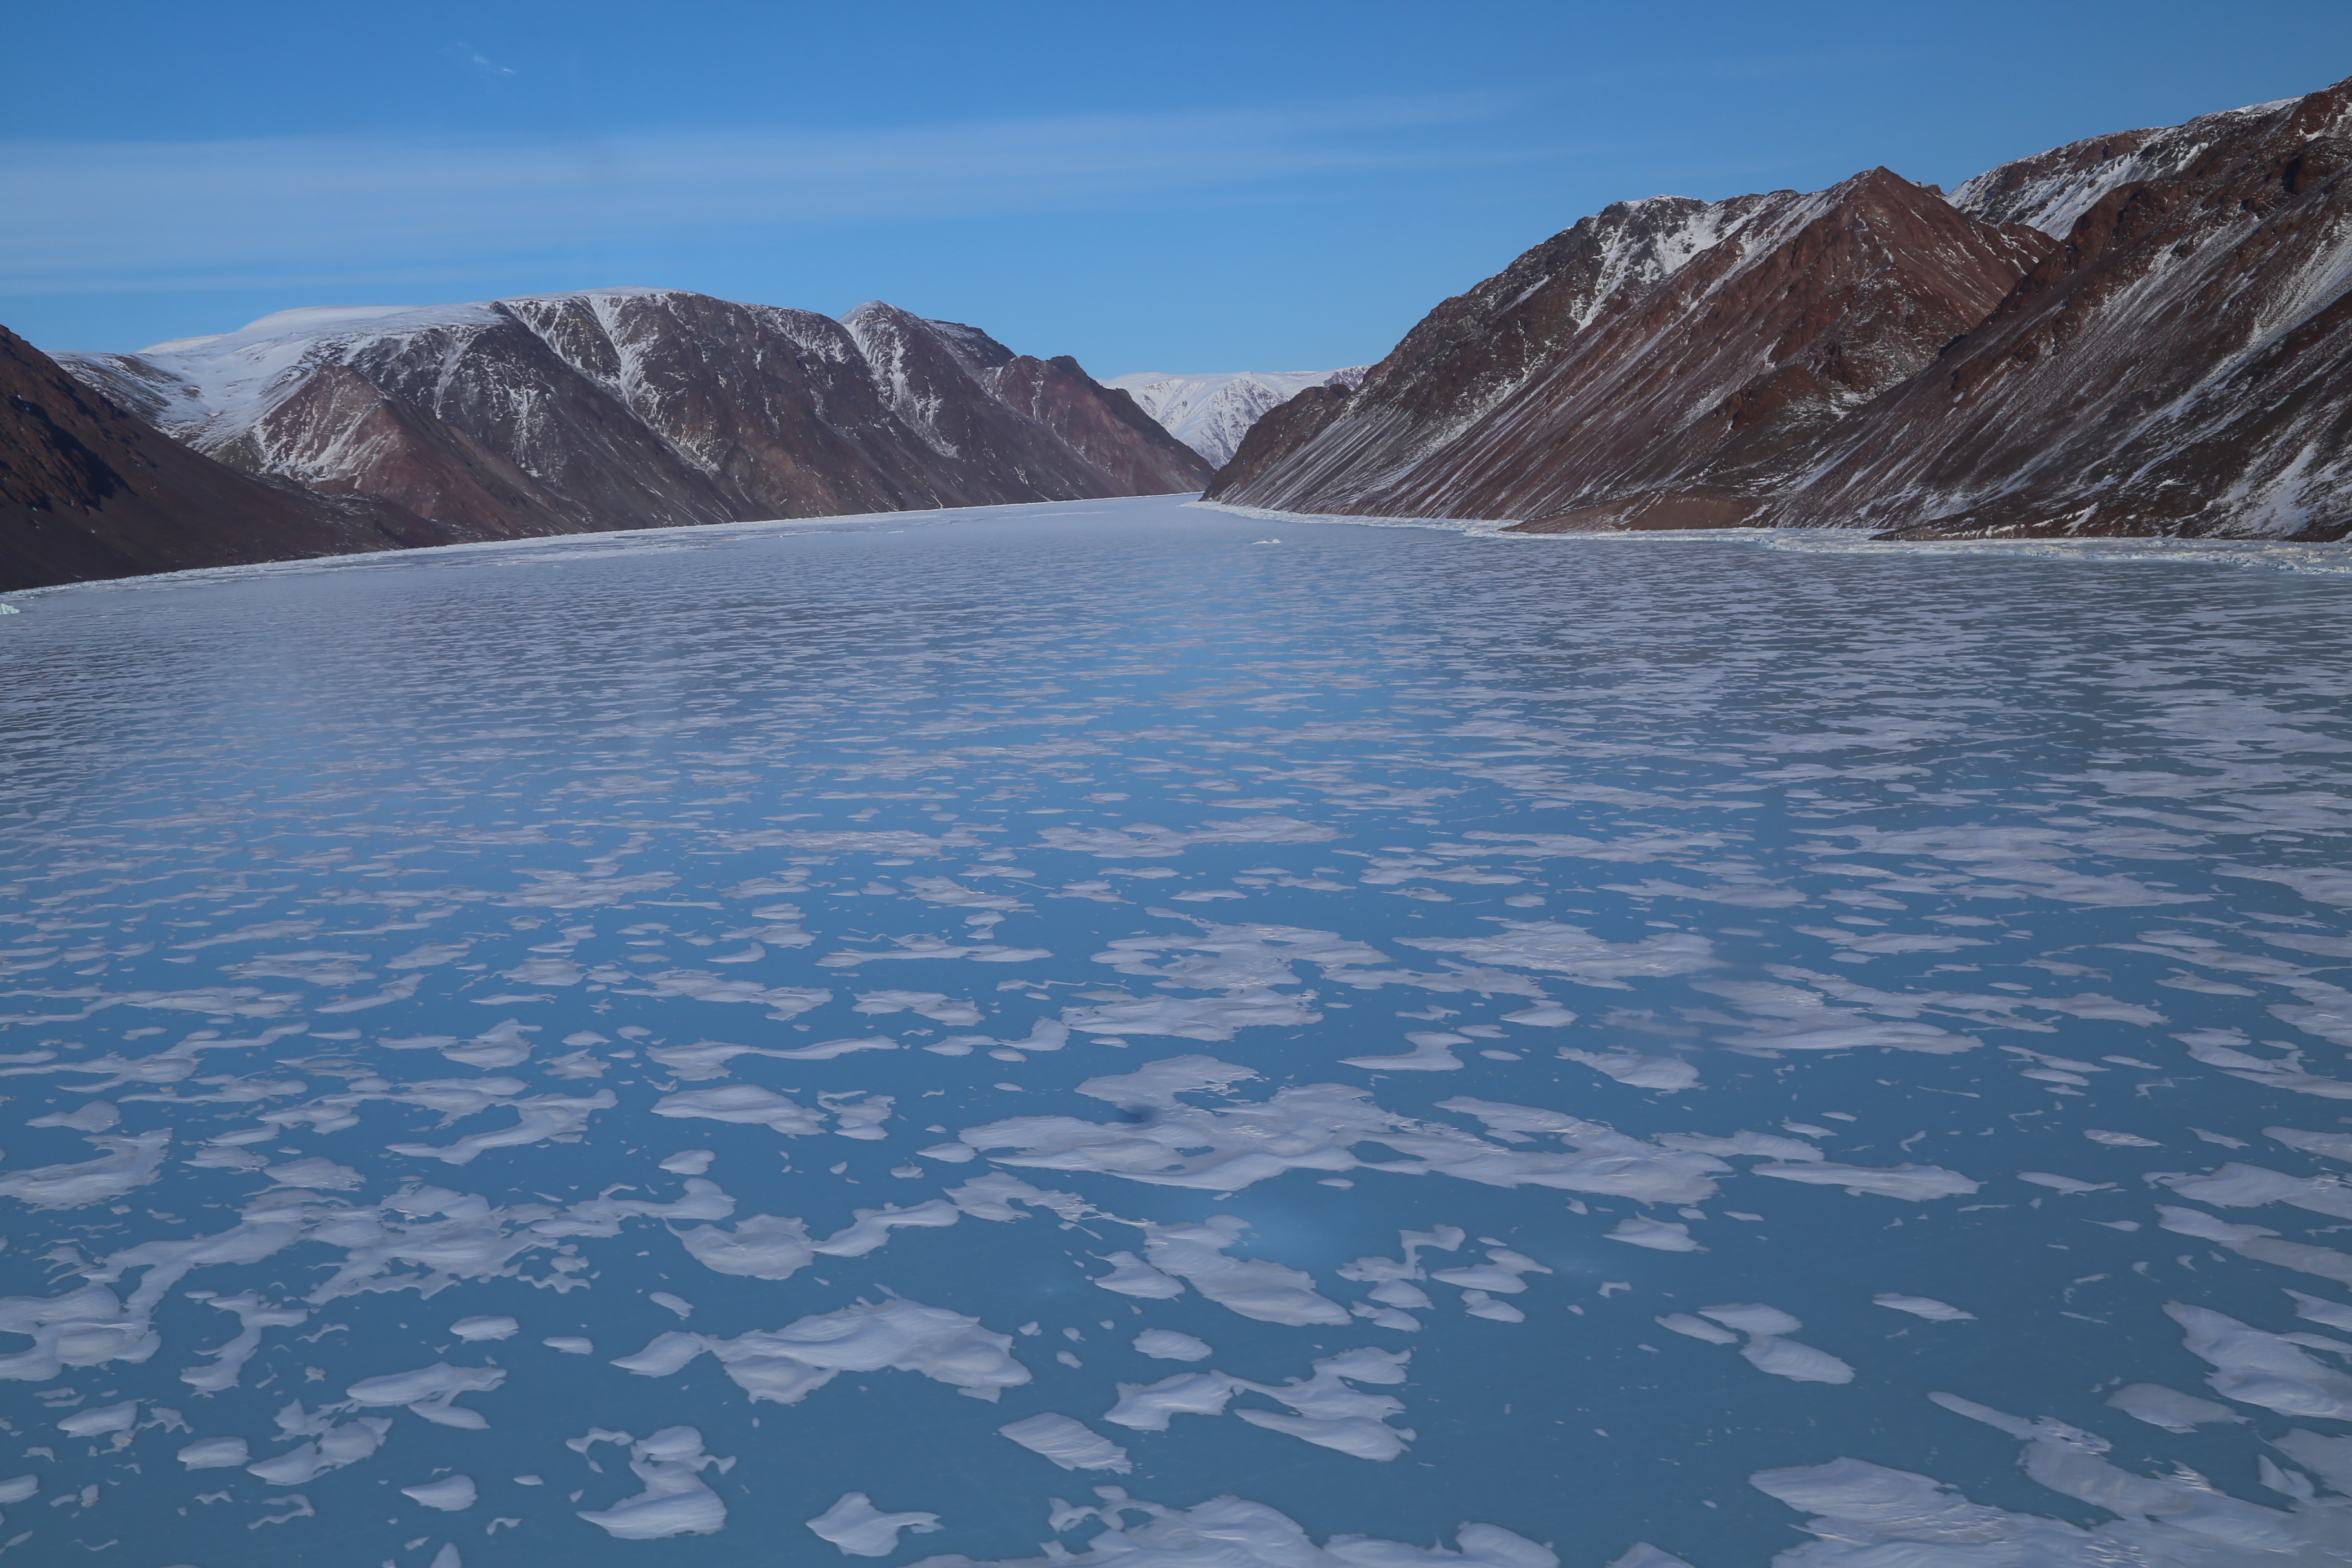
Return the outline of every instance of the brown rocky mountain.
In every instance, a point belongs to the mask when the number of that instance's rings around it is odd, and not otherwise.
[[[1141,413],[1126,394],[1097,386],[1073,362],[1017,355],[978,331],[869,303],[842,320],[673,290],[614,289],[429,308],[291,310],[234,333],[163,343],[136,354],[61,355],[62,364],[94,390],[219,463],[329,495],[365,498],[467,537],[495,537],[1191,490],[1206,483],[1207,465]]]
[[[1985,223],[1956,209],[1938,193],[1878,168],[1817,194],[1779,192],[1709,205],[1672,197],[1614,206],[1523,257],[1505,274],[1434,312],[1345,400],[1328,395],[1330,418],[1282,463],[1234,488],[1222,477],[1212,498],[1291,510],[1489,517],[1644,518],[1653,527],[1739,521],[1757,505],[1735,488],[1757,468],[1924,367],[1946,342],[1984,317],[2052,245],[2038,230]],[[1246,440],[1234,467],[1265,459]]]
[[[2340,539],[2352,532],[2352,82],[2292,100],[2205,117],[2179,128],[2092,140],[1997,169],[1955,192],[1959,205],[2065,225],[2064,238],[1980,324],[1945,351],[1931,369],[1880,400],[1793,471],[1768,521],[1885,529],[1902,537],[2152,534]]]
[[[0,328],[0,591],[192,568],[461,542],[481,536],[464,528],[426,521],[400,508],[362,498],[337,500],[250,477],[186,448],[90,390],[16,335]]]
[[[1675,197],[1618,205],[1530,251],[1504,273],[1432,312],[1356,390],[1312,390],[1261,420],[1209,492],[1212,500],[1301,511],[1527,519],[1531,531],[1756,524],[1859,527],[1921,532],[2185,532],[2336,538],[2352,526],[2352,320],[2346,87],[2296,100],[2204,117],[2181,127],[2095,138],[2000,166],[1946,197],[1877,169],[1812,195],[1779,193],[1708,205]]]

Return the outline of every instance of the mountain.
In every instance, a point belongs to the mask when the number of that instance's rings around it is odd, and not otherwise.
[[[1370,367],[1355,366],[1334,371],[1305,372],[1239,372],[1174,375],[1155,372],[1135,373],[1108,379],[1103,384],[1129,392],[1149,415],[1215,467],[1227,463],[1250,427],[1268,411],[1308,387],[1331,384],[1352,389]]]
[[[1615,205],[1522,256],[1503,273],[1433,311],[1351,394],[1309,393],[1262,426],[1212,489],[1212,498],[1288,510],[1403,515],[1540,518],[1612,503],[1704,521],[1738,518],[1750,507],[1730,489],[1747,471],[1842,417],[1927,363],[1945,342],[1982,318],[2051,245],[2037,230],[1987,223],[1957,210],[1938,194],[1879,168],[1819,193],[1778,192],[1709,204],[1671,196]]]
[[[22,339],[0,327],[0,591],[210,566],[454,542],[484,536],[462,526],[427,521],[398,507],[365,498],[329,499],[248,476],[186,448],[92,391]]]
[[[735,303],[677,289],[615,289],[425,308],[376,307],[284,310],[229,334],[177,340],[131,354],[64,354],[59,362],[81,381],[193,448],[232,467],[329,494],[375,498],[429,521],[497,537],[1190,490],[1205,484],[1209,468],[1122,394],[1098,387],[1070,360],[1020,356],[978,330],[869,302],[837,321],[808,311]]]
[[[2177,128],[2094,139],[2000,166],[1954,192],[1956,205],[2064,227],[2064,237],[1982,323],[1944,350],[1933,370],[1894,391],[1806,458],[1768,515],[1776,523],[1880,528],[1900,537],[2152,534],[2336,540],[2352,533],[2352,81],[2301,98],[2202,117]]]
[[[1710,204],[1670,196],[1616,205],[1532,249],[1495,278],[1436,308],[1355,390],[1308,390],[1260,420],[1210,489],[1210,499],[1307,512],[1518,518],[1528,531],[1758,525],[1858,527],[1915,534],[2142,532],[2336,537],[2352,530],[2352,185],[2345,85],[2299,100],[2205,116],[2184,126],[2090,139],[2001,165],[1946,195],[1876,169],[1811,195],[1782,191]]]

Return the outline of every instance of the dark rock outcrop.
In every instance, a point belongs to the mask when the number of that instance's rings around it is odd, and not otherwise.
[[[0,591],[194,568],[463,542],[480,535],[461,526],[430,522],[383,500],[321,497],[243,474],[181,446],[79,381],[16,334],[0,328]]]
[[[842,320],[672,290],[614,289],[411,310],[293,310],[234,333],[162,344],[137,355],[64,355],[65,368],[194,448],[233,467],[328,494],[376,498],[433,522],[494,537],[1193,490],[1210,477],[1199,458],[1068,362],[1018,357],[978,331],[869,303]]]

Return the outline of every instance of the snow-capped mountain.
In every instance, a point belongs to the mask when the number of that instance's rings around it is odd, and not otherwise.
[[[1103,384],[1129,392],[1150,416],[1215,467],[1229,460],[1250,427],[1269,410],[1308,387],[1328,384],[1353,388],[1370,367],[1353,366],[1333,371],[1208,373],[1179,375],[1155,372],[1134,373],[1108,379]]]
[[[79,383],[30,343],[0,328],[0,591],[200,567],[462,542],[477,536],[460,528],[424,521],[398,507],[362,497],[330,498],[244,474],[184,447]]]
[[[201,453],[252,473],[281,477],[320,492],[376,497],[415,517],[490,537],[1187,490],[1205,483],[1209,468],[1121,394],[1100,388],[1073,361],[1018,355],[977,330],[869,302],[838,321],[812,312],[731,302],[682,290],[613,289],[422,308],[374,307],[286,310],[228,334],[177,340],[133,354],[60,355],[66,370]]]
[[[2000,165],[1946,196],[1877,169],[1811,195],[1780,191],[1711,205],[1671,196],[1616,205],[1532,249],[1503,273],[1433,311],[1354,391],[1308,390],[1260,420],[1211,489],[1212,499],[1307,511],[1517,518],[1534,531],[1759,524],[1873,528],[1914,535],[2168,533],[2339,538],[2352,527],[2352,82],[2302,98],[2208,115],[2178,127],[2096,137]]]

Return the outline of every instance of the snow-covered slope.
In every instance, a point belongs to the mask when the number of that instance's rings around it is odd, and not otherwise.
[[[2206,150],[2286,106],[2291,100],[2280,100],[2204,115],[2175,127],[2125,131],[2083,140],[2003,163],[1964,183],[1950,194],[1951,204],[1984,220],[1996,223],[2023,223],[2063,239],[2079,218],[2109,192],[2126,184],[2176,176]]]
[[[1190,375],[1142,371],[1108,379],[1103,384],[1128,391],[1154,419],[1215,467],[1228,462],[1251,426],[1267,412],[1307,387],[1328,384],[1353,388],[1370,367],[1355,366],[1333,371],[1203,373]]]
[[[132,354],[58,356],[71,374],[210,458],[323,491],[380,497],[424,519],[524,534],[1186,490],[1206,482],[1208,467],[1118,394],[1099,388],[1071,363],[1019,356],[978,331],[869,302],[839,321],[814,313],[657,289],[612,289],[439,306],[309,309],[278,312],[231,333],[177,340]]]

